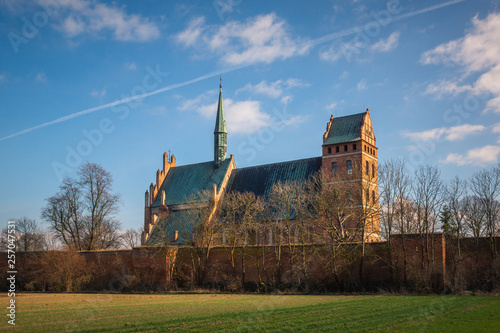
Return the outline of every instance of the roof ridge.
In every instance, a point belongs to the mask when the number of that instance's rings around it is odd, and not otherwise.
[[[213,161],[206,161],[207,162],[190,163],[192,164],[179,165],[175,167],[173,167],[173,169],[177,169],[179,168],[191,166],[195,165],[199,165],[208,163],[213,164]],[[227,162],[225,161],[230,160],[230,158],[226,158],[222,163]]]
[[[311,157],[298,159],[285,161],[281,162],[277,162],[262,164],[251,166],[243,167],[235,169],[238,170],[253,168],[265,166],[268,166],[276,164],[292,163],[293,162],[302,161],[319,158],[323,158],[321,156],[317,156],[315,157]]]

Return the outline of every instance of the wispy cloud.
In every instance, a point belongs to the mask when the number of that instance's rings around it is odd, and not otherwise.
[[[267,14],[250,18],[244,22],[232,21],[220,26],[205,25],[203,16],[190,22],[187,28],[176,35],[176,41],[187,47],[193,47],[201,53],[210,53],[221,57],[222,61],[230,65],[239,65],[259,63],[271,63],[279,59],[283,60],[298,55],[304,55],[310,47],[301,38],[293,37],[286,21],[273,14]]]
[[[369,47],[370,50],[376,52],[388,52],[394,50],[397,46],[399,41],[400,33],[398,32],[394,32],[390,34],[390,36],[386,39],[381,39]]]
[[[334,102],[330,104],[325,107],[326,110],[332,110],[338,105],[336,104],[338,103]]]
[[[125,68],[132,71],[136,70],[136,66],[135,62],[128,62],[130,63],[125,63]]]
[[[280,98],[287,89],[298,87],[304,87],[309,85],[298,79],[290,78],[286,80],[279,80],[272,82],[268,82],[264,80],[256,84],[247,83],[244,87],[237,90],[236,93],[243,91],[249,91],[253,93],[265,95],[274,98]]]
[[[101,89],[103,90],[98,91],[100,90],[94,90],[90,92],[90,95],[93,97],[102,97],[106,95],[106,89]]]
[[[173,84],[147,93],[117,100],[113,102],[76,112],[29,128],[19,131],[4,137],[0,138],[0,142],[40,129],[50,126],[68,121],[72,119],[115,106],[127,103],[131,101],[141,100],[147,97],[178,88],[213,77],[219,76],[219,75],[239,69],[239,67],[233,67],[225,70],[221,70],[209,73],[184,82]]]
[[[228,130],[229,134],[248,134],[256,132],[262,128],[270,126],[271,122],[271,116],[261,110],[260,102],[251,100],[241,101],[236,101],[230,98],[224,98],[224,108]],[[192,99],[183,101],[178,108],[185,111],[195,111],[204,117],[209,119],[214,118],[217,110],[218,103],[215,91],[210,91]],[[213,104],[205,102],[210,99],[214,100]]]
[[[484,166],[498,162],[498,157],[500,154],[500,146],[488,145],[480,148],[470,149],[465,155],[460,154],[452,153],[447,156],[446,159],[442,160],[441,163],[448,163],[455,164],[461,166],[465,165]]]
[[[363,79],[359,81],[357,85],[357,90],[360,91],[367,89],[367,84],[366,79]]]
[[[472,20],[472,27],[468,33],[463,37],[440,45],[433,49],[422,54],[421,58],[421,62],[426,65],[433,64],[439,64],[454,65],[462,67],[465,75],[458,76],[450,81],[441,81],[436,84],[431,84],[426,88],[426,93],[434,94],[440,97],[445,94],[449,94],[456,95],[464,92],[468,92],[472,94],[483,94],[488,93],[493,96],[488,100],[486,107],[486,111],[492,111],[500,113],[500,72],[500,13],[492,13],[482,20],[476,15]],[[471,84],[462,83],[469,75],[480,73],[480,77]]]
[[[482,125],[475,125],[466,124],[447,128],[446,127],[438,128],[431,129],[418,132],[412,132],[408,131],[402,132],[402,135],[414,141],[423,141],[438,140],[444,137],[445,141],[458,141],[462,140],[467,136],[475,134],[483,131],[487,128]]]
[[[102,32],[110,30],[115,40],[126,41],[144,42],[160,37],[160,30],[156,24],[138,14],[129,14],[125,12],[124,7],[118,7],[114,4],[106,4],[99,1],[75,0],[36,0],[40,5],[52,8],[59,8],[59,15],[53,18],[55,26],[69,37],[72,38],[85,34],[89,34],[102,36]]]
[[[40,72],[36,75],[35,80],[35,81],[45,83],[43,82],[47,82],[47,78],[45,74],[46,73]]]

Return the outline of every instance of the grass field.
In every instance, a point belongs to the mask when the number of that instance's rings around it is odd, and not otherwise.
[[[16,327],[8,326],[6,314],[2,316],[0,331],[40,332],[78,331],[83,332],[135,332],[139,331],[156,332],[169,330],[200,331],[254,332],[263,330],[278,331],[383,331],[478,332],[500,332],[500,297],[448,296],[321,296],[299,295],[256,295],[188,294],[147,295],[117,294],[21,294],[16,297]],[[1,295],[2,304],[8,305],[7,295]]]

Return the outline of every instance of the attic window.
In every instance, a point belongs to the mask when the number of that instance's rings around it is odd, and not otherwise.
[[[328,154],[331,154],[331,147],[328,147]]]
[[[348,146],[346,145],[344,145],[344,151],[348,151]]]
[[[357,145],[355,144],[353,144],[353,149],[354,151],[357,150]]]
[[[336,151],[338,154],[339,150],[339,146],[336,146]]]

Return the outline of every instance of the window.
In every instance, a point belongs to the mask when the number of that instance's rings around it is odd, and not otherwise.
[[[369,203],[370,197],[369,189],[367,189],[366,192],[366,202]]]
[[[376,202],[375,191],[372,191],[372,199],[374,205]]]
[[[372,164],[372,178],[375,178],[375,166],[376,165]]]
[[[331,154],[331,147],[328,147],[328,154]]]
[[[354,151],[357,150],[357,145],[355,144],[353,144],[353,149]]]
[[[337,162],[333,162],[332,165],[332,174],[334,177],[337,176]]]
[[[344,145],[344,151],[348,151],[348,146],[346,145]]]
[[[366,175],[369,175],[369,163],[370,162],[366,161],[366,168],[365,166],[366,171]]]
[[[339,150],[339,146],[336,146],[336,151],[338,154]]]
[[[351,175],[352,173],[352,162],[353,161],[349,160],[347,162],[347,174]]]

